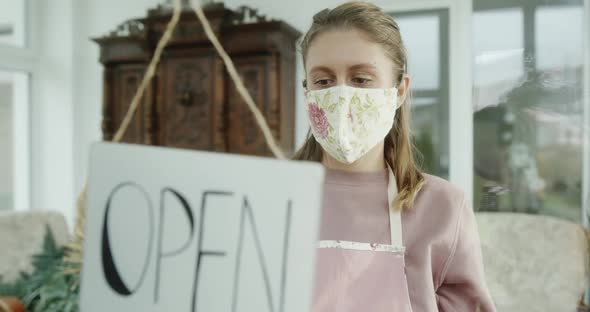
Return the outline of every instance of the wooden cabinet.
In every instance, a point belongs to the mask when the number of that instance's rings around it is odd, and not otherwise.
[[[162,56],[157,73],[142,99],[142,105],[135,115],[124,138],[123,142],[250,155],[271,155],[263,136],[248,108],[239,95],[215,50],[206,37],[193,12],[186,8],[174,33]],[[253,9],[242,7],[235,11],[229,10],[219,3],[205,6],[205,12],[211,23],[214,31],[232,59],[247,88],[267,120],[273,134],[285,152],[290,154],[294,149],[295,87],[296,41],[301,34],[284,22],[271,20],[257,14]],[[128,21],[107,36],[94,39],[100,46],[101,54],[100,60],[104,67],[103,117],[102,128],[104,140],[111,140],[126,112],[171,14],[170,7],[161,6],[148,12],[147,17]]]
[[[110,80],[109,92],[103,93],[108,97],[103,100],[109,103],[121,103],[117,105],[104,106],[103,124],[105,129],[108,122],[109,126],[109,139],[113,136],[116,129],[121,123],[124,118],[133,97],[142,79],[145,70],[145,66],[141,64],[121,64],[105,72],[105,81]],[[123,142],[142,143],[151,143],[150,137],[146,133],[145,128],[147,124],[145,117],[146,111],[150,104],[140,106],[135,115],[123,138]],[[151,90],[147,90],[146,95],[143,100],[150,99]]]
[[[247,56],[236,58],[236,64],[237,70],[244,81],[247,89],[263,114],[267,117],[267,121],[272,130],[275,137],[279,134],[276,130],[278,127],[277,121],[278,111],[275,104],[280,100],[277,95],[278,91],[276,71],[276,60],[270,57],[260,56]],[[255,121],[244,101],[239,95],[235,88],[229,88],[228,101],[228,118],[233,122],[228,125],[228,151],[232,153],[258,154],[266,151],[266,144],[263,137],[258,134]]]
[[[205,150],[226,151],[223,116],[225,98],[223,93],[224,87],[224,67],[211,50],[185,50],[178,53],[168,55],[162,61],[159,73],[158,99],[156,109],[159,127],[157,142],[161,145],[180,148]]]

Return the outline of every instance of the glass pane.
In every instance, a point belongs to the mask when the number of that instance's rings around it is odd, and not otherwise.
[[[567,68],[581,68],[583,60],[583,29],[583,10],[581,7],[569,6],[565,7],[556,6],[552,7],[541,7],[536,10],[536,37],[537,67],[541,70],[550,70],[565,73]]]
[[[27,116],[21,116],[23,111],[22,107],[27,105],[28,86],[27,82],[28,78],[26,74],[0,71],[0,174],[0,211],[14,209],[15,201],[15,171],[16,165],[14,155],[19,143],[28,142],[28,138],[19,138],[15,129],[19,128],[23,121],[14,118],[27,118]]]
[[[560,6],[560,0],[542,2],[514,1],[508,9],[499,7],[494,9],[480,4],[473,7],[485,7],[489,10],[474,13],[474,131],[474,204],[477,210],[523,212],[556,216],[581,223],[583,136],[583,23],[583,4],[581,0],[574,4],[568,0],[568,6]],[[486,0],[474,0],[482,3]]]
[[[448,145],[448,141],[444,141],[445,137],[437,134],[448,129],[448,122],[438,116],[441,105],[438,98],[434,97],[414,97],[412,103],[413,109],[412,122],[413,136],[415,144],[422,155],[423,167],[426,172],[434,173],[443,177],[448,178],[448,150],[440,147]]]
[[[26,0],[0,0],[0,45],[6,45],[25,46],[26,41],[25,32],[26,32],[25,25]]]
[[[408,52],[408,69],[413,79],[412,82],[413,89],[439,89],[440,53],[439,17],[436,15],[411,15],[409,16],[401,16],[395,18],[401,31],[404,43]]]
[[[475,59],[474,76],[474,84],[475,110],[478,111],[490,105],[497,105],[502,95],[523,79],[524,72],[523,55],[524,51],[523,34],[523,15],[521,9],[504,9],[474,13],[474,20],[474,46]]]
[[[392,14],[400,27],[408,56],[408,70],[412,79],[411,86],[414,97],[411,102],[412,108],[412,128],[414,141],[423,158],[423,169],[428,172],[448,179],[449,161],[449,104],[448,60],[448,10],[429,10],[425,11],[406,12],[398,14]]]

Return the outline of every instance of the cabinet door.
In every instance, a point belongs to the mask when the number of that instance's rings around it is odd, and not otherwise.
[[[196,51],[192,50],[168,54],[162,62],[160,69],[158,104],[159,132],[159,144],[166,146],[181,148],[203,150],[225,151],[225,143],[223,133],[223,96],[222,67],[215,55],[209,51]]]
[[[135,64],[121,65],[105,70],[105,86],[113,86],[112,89],[105,87],[103,121],[103,131],[105,140],[111,140],[120,126],[130,106],[131,102],[142,79],[145,69],[145,65]],[[146,113],[150,113],[150,105],[143,99],[148,99],[152,96],[150,90],[146,90],[142,100],[143,101],[135,113],[122,139],[122,142],[139,144],[144,143],[150,144],[149,135],[146,135]]]
[[[276,139],[280,141],[280,125],[279,84],[277,65],[277,57],[273,55],[264,55],[262,56],[251,56],[235,57],[234,61],[238,71],[248,91],[266,119],[273,135]],[[228,117],[227,146],[230,153],[250,155],[271,155],[261,131],[247,105],[237,91],[232,81],[226,73],[226,80],[228,91]]]

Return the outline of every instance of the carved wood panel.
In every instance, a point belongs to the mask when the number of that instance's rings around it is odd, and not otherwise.
[[[276,62],[274,58],[267,56],[247,56],[236,58],[235,62],[237,69],[245,85],[256,104],[266,118],[272,133],[275,138],[280,139],[279,126],[280,121],[278,92],[276,84],[277,78]],[[227,132],[228,152],[250,155],[270,155],[270,151],[267,147],[264,137],[256,122],[254,117],[237,91],[230,78],[227,76],[228,85],[228,130]]]
[[[110,139],[112,139],[122,122],[128,110],[132,100],[141,81],[145,69],[144,65],[131,64],[117,66],[113,71],[113,85],[112,92],[109,96],[117,105],[105,102],[105,105],[111,106],[112,119]],[[144,101],[137,110],[134,115],[121,142],[132,143],[144,143],[147,136],[144,132],[146,128],[144,115],[145,111],[149,112],[150,108],[146,106]],[[141,100],[151,97],[151,92],[147,92]]]
[[[215,89],[215,83],[217,70],[215,58],[211,53],[198,55],[178,57],[163,60],[161,74],[161,83],[158,104],[159,109],[158,114],[160,129],[160,144],[173,147],[206,150],[216,150],[215,130],[217,125],[215,115],[217,111],[216,106],[221,105],[216,99],[218,93]]]

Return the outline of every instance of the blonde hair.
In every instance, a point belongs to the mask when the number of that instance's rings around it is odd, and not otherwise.
[[[406,52],[398,26],[392,17],[385,13],[376,5],[364,2],[349,2],[332,9],[326,9],[314,15],[312,24],[301,43],[301,51],[304,64],[306,64],[306,58],[309,47],[315,37],[321,33],[338,28],[351,28],[362,31],[369,36],[370,40],[382,45],[386,54],[394,63],[395,80],[398,85],[402,82],[407,62]],[[410,97],[408,95],[396,114],[394,124],[384,142],[384,157],[394,172],[398,188],[398,194],[394,202],[394,207],[398,209],[408,209],[412,207],[416,197],[425,182],[424,177],[414,157],[415,147],[412,142],[410,131]],[[321,161],[323,156],[323,150],[309,131],[304,145],[295,154],[293,158],[297,160]]]

